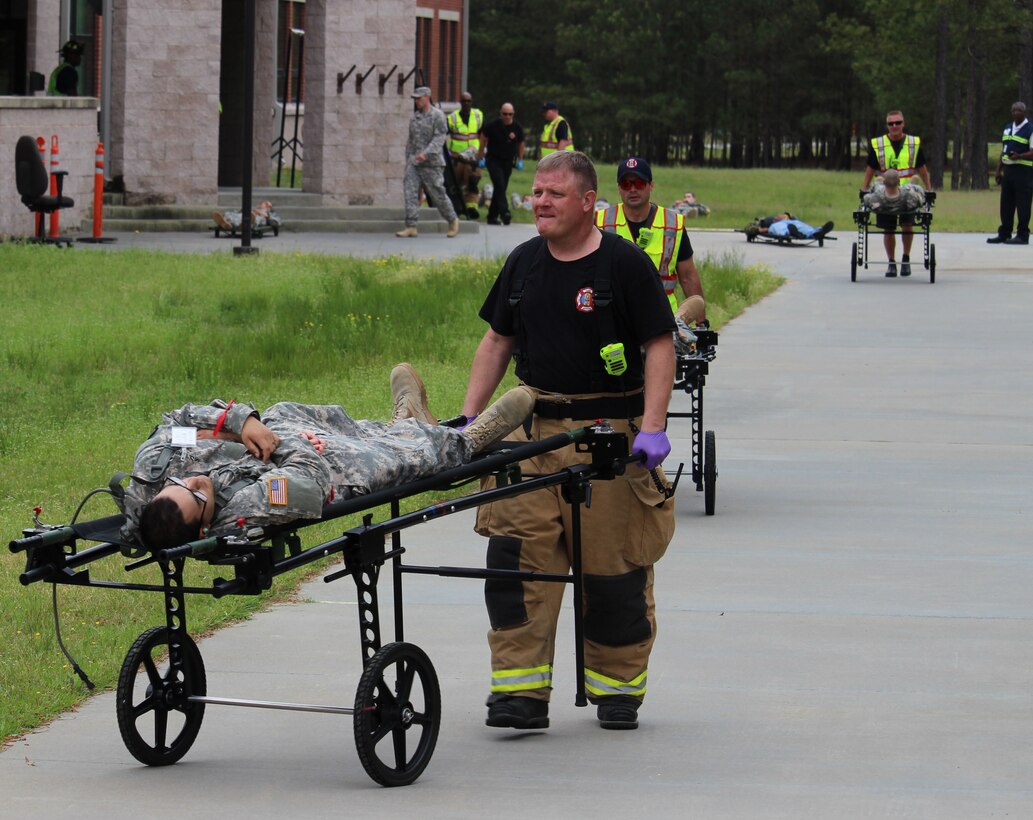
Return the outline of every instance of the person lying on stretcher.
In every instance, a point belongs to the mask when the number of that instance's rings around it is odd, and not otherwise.
[[[234,529],[241,518],[250,526],[285,523],[299,519],[319,519],[326,503],[417,480],[469,461],[473,455],[512,432],[532,411],[536,394],[524,386],[510,390],[462,430],[441,426],[428,410],[425,385],[411,365],[401,364],[392,369],[391,382],[394,410],[391,422],[352,419],[341,406],[277,403],[259,415],[250,404],[188,405],[169,413],[137,451],[132,478],[122,500],[126,521],[122,536],[149,549],[167,548]]]
[[[816,240],[821,239],[834,229],[833,221],[826,221],[820,228],[816,228],[795,218],[789,211],[778,214],[756,219],[744,228],[747,237],[765,236],[778,239]]]

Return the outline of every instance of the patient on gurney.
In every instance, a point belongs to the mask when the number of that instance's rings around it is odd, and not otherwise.
[[[325,504],[413,481],[468,462],[474,454],[513,431],[532,411],[535,394],[527,387],[513,388],[462,430],[441,426],[428,410],[425,385],[410,364],[400,364],[390,374],[394,409],[391,422],[352,419],[341,406],[277,403],[260,415],[249,404],[189,405],[165,414],[163,422],[137,450],[132,478],[123,498],[126,523],[122,537],[151,549],[168,548],[233,529],[240,518],[253,527],[321,517]]]
[[[926,198],[924,189],[918,184],[913,182],[902,187],[899,183],[899,173],[894,169],[888,169],[876,182],[870,191],[863,194],[862,201],[868,208],[881,214],[898,214],[916,211],[925,204]]]
[[[765,236],[773,238],[779,238],[805,240],[816,240],[821,239],[834,229],[833,221],[826,221],[820,228],[816,228],[795,218],[792,214],[787,211],[776,215],[758,218],[748,225],[743,231],[748,237]]]

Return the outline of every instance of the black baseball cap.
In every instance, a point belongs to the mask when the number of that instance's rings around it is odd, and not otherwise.
[[[619,165],[617,173],[617,179],[618,183],[627,175],[633,175],[647,182],[652,182],[652,175],[650,167],[648,163],[645,159],[638,157],[629,157]]]

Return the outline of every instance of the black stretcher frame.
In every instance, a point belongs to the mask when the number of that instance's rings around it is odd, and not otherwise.
[[[850,275],[851,282],[856,282],[859,267],[867,271],[868,265],[868,237],[870,233],[900,235],[904,233],[898,229],[892,230],[883,229],[874,224],[872,218],[878,213],[863,205],[852,213],[857,230],[857,238],[852,247]],[[905,216],[913,219],[913,234],[922,237],[923,255],[922,265],[929,273],[929,284],[935,283],[936,262],[935,245],[930,242],[930,229],[933,219],[932,210],[935,204],[936,192],[930,191],[925,193],[925,203],[919,210],[894,215],[898,217]],[[859,194],[863,201],[864,192]]]
[[[362,766],[373,780],[384,786],[408,785],[418,778],[432,757],[440,721],[440,689],[430,660],[420,648],[404,641],[402,574],[410,573],[454,577],[567,583],[573,585],[577,706],[587,705],[584,683],[581,542],[580,519],[582,505],[591,505],[591,481],[616,479],[633,460],[629,455],[627,436],[602,423],[530,443],[503,447],[472,462],[419,481],[327,505],[322,518],[266,528],[258,535],[247,529],[145,554],[125,566],[127,573],[155,563],[162,572],[162,584],[91,580],[88,565],[131,547],[114,538],[125,517],[118,515],[67,526],[37,524],[9,543],[10,552],[26,552],[26,567],[19,579],[23,586],[44,581],[56,584],[162,593],[167,623],[142,632],[127,652],[119,677],[115,706],[125,747],[141,762],[153,766],[172,765],[186,754],[198,734],[206,704],[214,704],[352,715],[356,744]],[[202,657],[186,628],[186,594],[256,594],[270,587],[274,577],[339,552],[345,567],[326,574],[324,583],[349,575],[356,584],[363,668],[353,707],[251,700],[209,696]],[[467,567],[409,565],[402,563],[401,531],[430,520],[536,490],[558,486],[572,509],[572,566],[569,574],[555,574]],[[297,531],[305,527],[390,504],[390,518],[376,524],[367,513],[361,524],[317,546],[302,549]],[[518,462],[570,445],[591,455],[591,463],[571,466],[555,473],[524,477]],[[497,487],[401,514],[400,500],[425,492],[452,489],[489,474],[496,476]],[[389,560],[393,567],[395,641],[382,644],[377,590],[380,568]],[[184,572],[188,557],[234,568],[234,579],[216,579],[210,588],[184,585]],[[160,670],[154,654],[168,651],[168,669]],[[147,684],[142,700],[135,697],[141,671]],[[153,718],[153,731],[141,735],[139,723]],[[79,552],[79,539],[102,542]],[[170,740],[169,717],[180,727]]]

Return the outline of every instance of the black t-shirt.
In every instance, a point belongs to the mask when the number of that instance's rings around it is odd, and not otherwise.
[[[645,221],[639,222],[633,222],[628,219],[627,224],[633,238],[637,242],[640,230],[644,227],[650,228],[655,217],[657,206],[651,205],[648,217]],[[687,230],[684,230],[681,242],[679,246],[676,264],[689,259],[693,258],[693,251]]]
[[[517,361],[516,376],[533,387],[546,391],[569,394],[638,389],[643,383],[643,364],[640,346],[647,341],[674,329],[674,317],[650,259],[638,247],[612,234],[603,234],[600,249],[572,263],[556,260],[541,237],[525,242],[512,252],[478,314],[501,336],[516,336],[514,310],[509,304],[512,279],[518,265],[526,270],[523,296],[520,302],[520,336],[516,341],[523,351]],[[600,265],[610,266],[613,297],[610,307],[616,334],[624,346],[628,369],[620,379],[607,376],[599,351],[604,342],[593,302],[593,284]]]
[[[877,154],[869,141],[867,167],[871,168],[877,171],[881,171],[882,169],[879,163]],[[923,147],[920,145],[916,154],[915,164],[914,168],[920,168],[926,165],[926,161]],[[895,156],[899,154],[905,144],[906,136],[899,142],[890,142],[891,148]]]
[[[514,120],[511,124],[506,125],[500,117],[485,125],[482,129],[482,133],[488,140],[486,155],[502,162],[511,162],[516,158],[519,144],[524,142],[524,132],[522,126]]]

